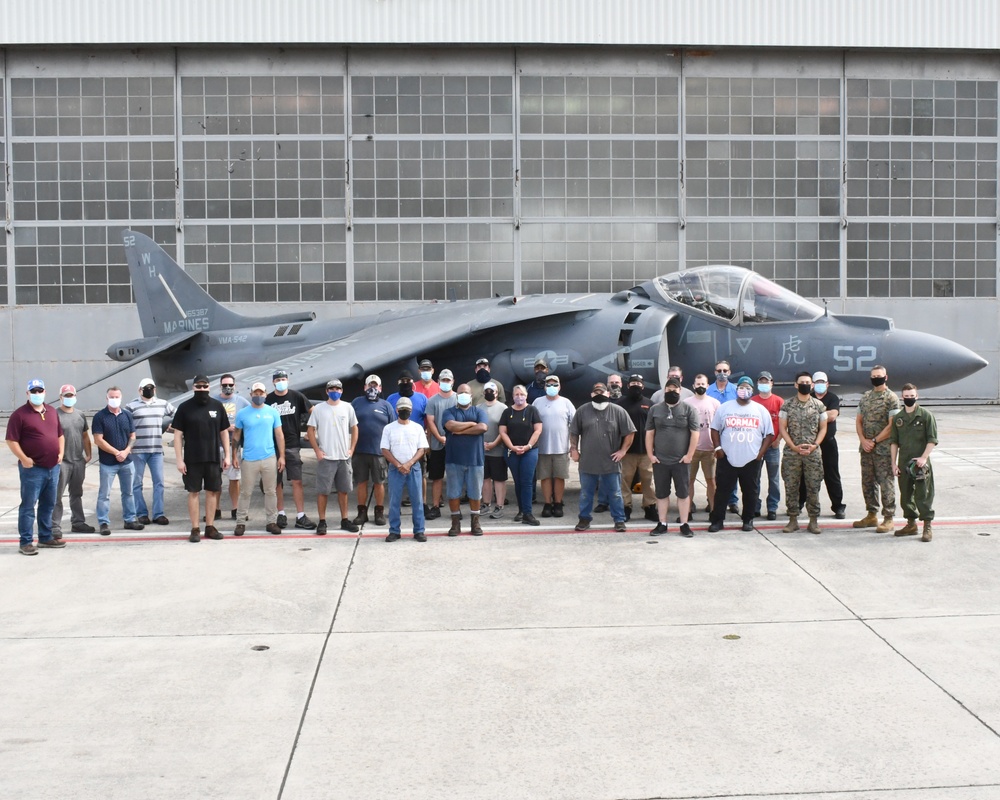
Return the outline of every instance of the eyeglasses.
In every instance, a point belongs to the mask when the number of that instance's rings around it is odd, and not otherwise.
[[[28,391],[32,394],[37,394],[44,393],[46,389],[42,388],[34,388]]]
[[[196,384],[192,387],[195,389],[208,389],[210,385],[206,384]]]

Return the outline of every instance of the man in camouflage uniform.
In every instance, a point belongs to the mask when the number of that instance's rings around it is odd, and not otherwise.
[[[892,417],[900,411],[900,400],[887,386],[887,369],[877,364],[870,373],[873,389],[865,392],[859,403],[856,416],[856,429],[860,442],[861,473],[862,487],[867,513],[864,518],[853,523],[853,528],[866,528],[875,527],[878,533],[894,531],[893,519],[895,508],[895,486],[889,443]],[[881,500],[883,518],[882,523],[878,523],[879,496]]]
[[[819,446],[826,436],[828,415],[823,402],[811,396],[812,380],[809,372],[804,371],[797,374],[795,383],[797,395],[784,403],[779,412],[779,432],[785,444],[781,465],[781,473],[785,488],[786,504],[789,520],[783,531],[792,532],[798,530],[799,494],[800,483],[804,482],[807,495],[806,505],[809,517],[808,532],[815,534],[822,533],[817,521],[820,510],[819,491],[823,478],[823,463]]]
[[[901,394],[905,413],[896,414],[891,427],[890,440],[891,459],[894,463],[893,470],[899,481],[901,509],[907,520],[907,525],[896,531],[895,536],[915,535],[918,531],[916,523],[917,515],[923,522],[922,542],[929,542],[932,538],[933,503],[934,495],[933,475],[929,456],[938,442],[935,416],[917,404],[918,393],[915,385],[908,383],[903,386]],[[913,472],[922,473],[922,479],[915,476]],[[911,461],[914,465],[914,471],[910,470]]]

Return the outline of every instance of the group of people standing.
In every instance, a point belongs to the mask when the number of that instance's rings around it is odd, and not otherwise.
[[[562,517],[571,461],[577,463],[581,490],[576,531],[588,530],[595,514],[610,511],[615,530],[624,531],[632,513],[633,481],[641,482],[645,517],[656,522],[651,535],[667,534],[671,491],[677,496],[678,533],[692,537],[693,485],[700,471],[707,487],[708,532],[722,530],[727,510],[741,515],[743,530],[752,530],[755,515],[775,520],[783,481],[788,519],[784,532],[796,532],[803,507],[809,532],[819,533],[820,489],[825,481],[835,518],[846,517],[835,430],[841,404],[824,372],[799,372],[793,398],[776,397],[770,372],[732,381],[730,364],[717,362],[714,383],[699,373],[688,390],[679,367],[670,367],[664,389],[647,398],[642,374],[592,384],[589,403],[578,407],[560,394],[561,382],[543,358],[536,361],[534,382],[512,387],[508,407],[503,385],[491,375],[487,357],[476,361],[474,379],[457,385],[450,369],[436,373],[430,359],[420,360],[417,380],[406,370],[398,376],[396,392],[383,399],[379,375],[367,376],[363,395],[347,403],[340,379],[327,381],[325,401],[315,405],[289,386],[287,371],[275,370],[272,389],[254,382],[249,400],[237,394],[234,376],[222,375],[219,395],[211,396],[208,376],[194,376],[193,397],[176,407],[157,397],[153,379],[140,381],[138,397],[124,405],[119,386],[107,389],[107,405],[94,415],[90,429],[71,385],[62,385],[58,409],[45,404],[45,384],[39,378],[28,382],[26,403],[10,414],[6,440],[19,462],[22,501],[19,511],[20,553],[34,556],[40,548],[62,548],[62,498],[68,489],[72,531],[90,533],[82,503],[84,472],[92,454],[91,431],[101,467],[96,509],[99,534],[110,535],[110,492],[118,478],[125,530],[170,524],[164,513],[163,431],[173,431],[176,465],[187,491],[192,543],[204,537],[219,540],[223,479],[227,477],[236,537],[246,534],[253,491],[260,485],[264,496],[265,531],[277,535],[288,526],[283,482],[291,482],[296,528],[327,534],[328,496],[336,492],[341,531],[356,532],[365,522],[388,526],[387,542],[401,539],[402,508],[411,505],[414,539],[426,542],[425,521],[439,517],[444,499],[451,517],[450,537],[463,534],[462,501],[469,502],[468,534],[482,535],[481,515],[503,518],[508,475],[512,478],[517,522],[538,526],[532,506],[537,482],[543,495],[541,517]],[[929,457],[938,440],[934,415],[917,404],[917,387],[904,384],[901,402],[888,387],[885,367],[871,369],[872,389],[863,395],[856,416],[867,515],[853,525],[902,536],[916,534],[918,517],[923,523],[922,541],[932,540],[933,478]],[[318,523],[306,516],[301,453],[303,427],[315,456]],[[895,478],[907,525],[895,531]],[[146,506],[143,483],[147,470],[152,482],[152,504]],[[349,518],[350,491],[356,491],[358,514]],[[761,472],[767,466],[767,497],[761,498]]]

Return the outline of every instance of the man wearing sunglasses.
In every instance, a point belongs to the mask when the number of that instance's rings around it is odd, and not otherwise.
[[[171,403],[156,396],[156,387],[152,378],[143,378],[139,384],[139,396],[126,405],[135,422],[136,437],[132,453],[134,471],[132,492],[138,521],[144,525],[152,524],[166,525],[170,522],[165,515],[164,499],[163,446],[164,420],[170,420],[177,411]],[[152,484],[152,514],[145,501],[143,489],[144,479],[147,466]]]
[[[18,528],[20,536],[19,552],[24,555],[37,555],[39,548],[60,548],[66,546],[63,540],[54,538],[51,526],[53,506],[55,502],[65,441],[58,415],[52,407],[45,404],[45,385],[41,379],[32,379],[27,386],[27,402],[12,412],[8,421],[6,439],[9,449],[18,458],[21,500],[18,516]],[[37,518],[38,548],[34,543],[34,527]]]

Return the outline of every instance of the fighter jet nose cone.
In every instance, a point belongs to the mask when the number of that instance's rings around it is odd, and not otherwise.
[[[946,385],[971,375],[986,366],[988,362],[975,352],[956,342],[931,334],[916,331],[892,330],[885,337],[882,357],[892,379],[898,382],[913,382],[921,388]]]

